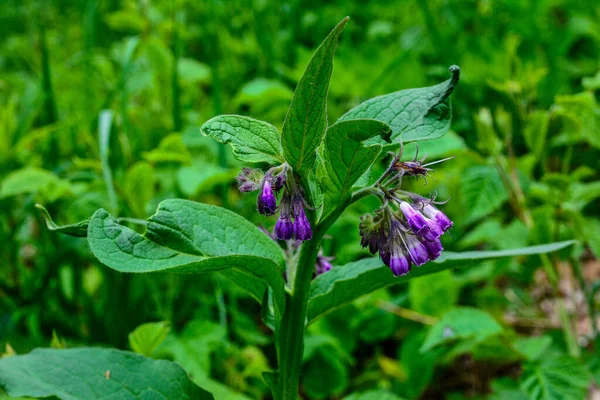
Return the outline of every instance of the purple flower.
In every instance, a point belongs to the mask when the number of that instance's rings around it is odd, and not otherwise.
[[[392,248],[392,252],[388,266],[389,266],[395,276],[399,276],[406,275],[410,271],[411,263],[407,255],[401,246],[397,245]]]
[[[432,241],[427,240],[423,240],[421,241],[423,245],[424,245],[427,251],[430,260],[434,260],[437,259],[440,255],[443,249],[442,242],[438,239],[436,239]]]
[[[283,169],[285,170],[275,177],[275,180],[273,184],[273,189],[277,192],[282,189],[285,185],[287,180],[287,169]]]
[[[278,240],[289,240],[293,238],[294,232],[294,224],[291,220],[290,216],[281,214],[275,226],[275,235]]]
[[[257,199],[257,207],[260,214],[269,216],[274,214],[276,212],[277,202],[276,198],[273,193],[271,185],[272,178],[270,175],[266,175],[264,179],[263,179],[261,192]]]
[[[318,255],[317,257],[316,264],[316,274],[319,275],[329,271],[332,269],[332,266],[330,262],[328,262],[332,259],[330,257],[326,257],[322,255]]]
[[[444,232],[442,230],[439,226],[435,221],[428,218],[426,218],[426,221],[428,225],[429,228],[430,229],[421,236],[428,241],[434,241],[438,239],[442,236]]]
[[[389,267],[390,265],[391,257],[390,253],[386,247],[381,247],[379,250],[379,254],[382,261],[385,265]]]
[[[440,228],[445,233],[451,226],[452,228],[453,223],[445,214],[434,206],[430,204],[426,204],[423,209],[423,213],[429,218],[433,220]]]
[[[294,232],[296,240],[304,241],[312,239],[312,230],[309,222],[306,216],[303,205],[303,201],[301,197],[296,197],[294,201],[293,207],[295,220],[294,221]]]
[[[406,202],[400,202],[400,209],[406,218],[409,227],[415,234],[419,235],[423,235],[429,230],[429,226],[425,218],[422,213],[415,209],[413,206]]]
[[[418,240],[415,236],[411,235],[405,235],[405,243],[409,254],[412,261],[416,266],[420,266],[424,264],[429,261],[429,254],[425,245]]]

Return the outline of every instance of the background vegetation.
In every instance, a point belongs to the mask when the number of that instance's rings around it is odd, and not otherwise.
[[[430,85],[446,79],[449,64],[461,65],[461,83],[453,95],[453,130],[442,139],[420,145],[432,160],[453,155],[458,157],[439,166],[427,182],[414,182],[413,191],[452,199],[443,209],[455,222],[448,250],[502,249],[576,238],[579,244],[555,255],[487,262],[418,279],[366,296],[322,318],[308,330],[302,393],[307,398],[440,399],[581,399],[595,393],[600,373],[597,350],[596,292],[600,287],[600,105],[600,5],[596,1],[538,0],[512,1],[335,1],[321,2],[141,0],[3,0],[0,9],[0,353],[24,353],[35,347],[113,346],[179,362],[201,386],[223,399],[266,398],[269,391],[260,373],[274,366],[273,336],[260,320],[260,306],[221,275],[192,277],[168,275],[122,275],[98,264],[83,240],[50,233],[34,204],[42,203],[60,224],[85,220],[100,206],[129,221],[146,218],[166,198],[185,198],[224,206],[269,229],[276,222],[255,213],[255,196],[241,196],[233,180],[241,167],[225,147],[199,134],[199,125],[220,112],[248,115],[281,126],[296,83],[315,47],[344,15],[352,16],[337,51],[328,111],[332,120],[366,98],[400,89]],[[359,245],[358,218],[375,207],[367,200],[347,211],[330,232],[324,251],[340,265],[368,255]],[[423,347],[425,335],[440,321],[454,325],[460,339]],[[139,346],[139,335],[156,337],[156,347]],[[412,158],[415,148],[407,145],[405,158]]]

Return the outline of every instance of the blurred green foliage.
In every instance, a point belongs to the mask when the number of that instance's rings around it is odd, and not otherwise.
[[[275,222],[255,214],[254,197],[239,195],[233,179],[241,166],[226,147],[199,135],[199,126],[217,113],[239,113],[281,126],[295,86],[315,47],[342,16],[351,17],[336,54],[327,113],[332,121],[364,99],[405,88],[429,85],[446,79],[449,64],[461,65],[461,83],[453,96],[453,130],[438,141],[423,142],[418,151],[432,160],[454,155],[458,158],[438,166],[428,182],[416,181],[410,189],[423,194],[437,192],[439,200],[452,199],[443,209],[454,221],[453,239],[444,242],[447,250],[502,249],[574,238],[580,244],[555,256],[489,261],[468,270],[431,275],[366,296],[319,319],[308,331],[302,392],[306,398],[389,399],[443,398],[538,399],[581,399],[590,386],[589,375],[598,382],[600,369],[596,358],[595,295],[600,286],[600,173],[600,4],[595,1],[540,0],[512,1],[475,0],[286,2],[264,1],[4,0],[0,5],[0,300],[0,344],[4,353],[24,353],[37,346],[109,345],[179,362],[199,385],[223,399],[265,398],[270,391],[260,372],[274,366],[273,337],[259,318],[260,308],[243,292],[219,276],[122,275],[94,261],[85,241],[48,232],[35,204],[42,203],[59,224],[81,222],[102,206],[135,228],[164,198],[185,198],[224,206],[269,229]],[[330,232],[324,251],[340,265],[365,256],[358,239],[358,218],[376,205],[366,199],[347,210]],[[412,158],[415,147],[408,145],[405,158]]]

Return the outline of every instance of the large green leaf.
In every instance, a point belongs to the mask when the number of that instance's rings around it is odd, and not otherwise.
[[[349,18],[345,18],[335,27],[315,52],[297,86],[283,125],[281,140],[285,158],[295,171],[305,176],[314,166],[316,159],[316,151],[321,143],[327,127],[326,101],[330,78],[333,68],[333,57],[339,37]]]
[[[374,162],[381,151],[382,146],[377,144],[365,146],[363,141],[378,135],[384,138],[389,138],[390,128],[384,123],[374,120],[363,119],[345,121],[337,123],[328,128],[321,152],[322,161],[319,165],[317,176],[320,180],[324,198],[324,216],[344,202],[351,194],[352,187]]]
[[[516,249],[496,251],[444,252],[438,259],[421,267],[413,268],[411,272],[405,276],[395,277],[389,268],[384,265],[378,258],[367,258],[338,267],[334,268],[330,271],[317,277],[311,284],[308,307],[308,318],[309,324],[325,313],[330,311],[359,297],[384,287],[405,282],[411,279],[453,268],[463,267],[473,262],[502,257],[541,254],[559,250],[575,243],[574,240]]]
[[[235,157],[242,162],[253,163],[265,162],[271,164],[280,164],[283,162],[279,131],[274,126],[266,122],[260,121],[249,117],[237,115],[222,115],[213,118],[202,125],[201,131],[204,135],[209,136],[222,143],[231,145]]]
[[[134,353],[110,349],[91,348],[65,349],[36,349],[25,355],[8,357],[0,359],[0,388],[4,389],[10,396],[21,396],[44,397],[55,396],[64,400],[78,400],[111,399],[119,400],[150,399],[213,399],[212,395],[194,384],[180,366],[170,361],[150,359]]]
[[[369,118],[378,120],[387,124],[392,128],[391,141],[399,142],[401,137],[403,142],[435,139],[441,137],[450,129],[451,117],[450,95],[459,81],[460,70],[457,66],[453,66],[449,68],[453,76],[444,82],[434,86],[422,88],[403,90],[370,99],[360,104],[340,117],[339,121],[361,118]]]
[[[420,349],[422,353],[428,352],[433,348],[441,344],[461,339],[471,339],[476,342],[480,342],[491,336],[502,332],[502,328],[494,318],[486,312],[478,309],[466,307],[460,307],[451,310],[442,316],[440,320],[430,329],[424,342]]]
[[[523,371],[520,381],[521,388],[527,392],[530,400],[577,400],[584,399],[587,393],[587,389],[591,382],[590,376],[586,368],[577,360],[567,356],[563,356],[555,358],[544,358],[538,363],[526,364]]]
[[[92,216],[88,229],[88,242],[93,253],[102,263],[118,271],[136,273],[167,271],[181,273],[202,273],[206,272],[234,270],[233,279],[239,283],[241,274],[246,276],[247,285],[243,285],[257,300],[262,301],[265,286],[259,281],[263,281],[272,288],[276,305],[281,312],[284,304],[284,282],[282,277],[284,262],[283,254],[279,246],[248,221],[231,211],[215,206],[175,199],[162,202],[155,215],[149,218],[146,233],[142,235],[129,228],[119,224],[103,209],[99,210]]]

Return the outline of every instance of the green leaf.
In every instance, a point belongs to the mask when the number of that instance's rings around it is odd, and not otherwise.
[[[88,242],[93,253],[102,263],[118,271],[136,273],[166,271],[181,273],[201,273],[234,269],[238,278],[240,274],[244,274],[251,284],[247,288],[258,301],[262,300],[264,288],[255,284],[257,279],[266,282],[273,290],[275,302],[280,312],[284,308],[284,284],[282,274],[284,261],[282,249],[255,226],[240,216],[228,210],[215,206],[176,199],[165,201],[160,204],[156,214],[149,218],[145,235],[140,234],[127,227],[120,225],[103,209],[99,210],[92,216],[88,230]]]
[[[456,66],[450,66],[452,77],[444,82],[434,86],[422,88],[403,90],[367,100],[340,117],[339,121],[362,118],[371,118],[388,124],[392,129],[391,139],[395,142],[406,142],[435,139],[441,137],[449,130],[452,117],[451,113],[450,96],[458,82],[461,70]]]
[[[178,365],[172,362],[163,360],[153,360],[134,353],[110,349],[90,348],[66,349],[36,349],[25,355],[7,357],[0,359],[0,386],[11,396],[21,396],[44,397],[55,396],[64,400],[123,399],[213,399],[212,395],[197,386],[189,380],[185,371]]]
[[[284,161],[281,154],[282,152],[280,141],[280,136],[278,130],[271,124],[248,117],[237,115],[223,115],[212,118],[201,126],[201,131],[204,135],[209,136],[221,143],[228,144],[232,147],[234,156],[240,161],[248,163],[257,163],[264,162],[270,164],[280,164]]]
[[[419,279],[410,280],[408,290],[411,307],[411,309],[425,315],[440,316],[451,309],[457,302],[460,289],[460,286],[449,269],[433,275],[429,275]]]
[[[550,117],[548,113],[544,111],[535,111],[529,115],[526,127],[524,131],[524,135],[525,141],[528,147],[538,159],[540,156],[545,146]]]
[[[514,343],[514,348],[522,354],[528,360],[532,361],[537,360],[543,357],[548,349],[552,343],[552,337],[544,335],[543,336],[533,337],[522,337],[517,339]]]
[[[348,20],[347,16],[335,27],[315,52],[297,86],[282,128],[281,142],[285,159],[296,172],[304,176],[313,168],[316,160],[316,151],[321,143],[327,127],[327,119],[326,106],[329,83],[333,67],[333,57],[339,37]]]
[[[319,163],[319,169],[317,173],[320,178],[324,199],[325,216],[339,206],[349,198],[351,194],[352,187],[376,160],[383,146],[377,144],[365,146],[363,141],[379,135],[384,138],[389,138],[390,128],[385,124],[375,120],[363,119],[345,121],[337,123],[328,128],[321,152],[323,162]]]
[[[340,267],[335,267],[330,271],[317,277],[312,283],[310,290],[308,305],[308,318],[309,324],[325,313],[330,311],[359,297],[385,287],[395,284],[402,283],[415,278],[453,268],[466,267],[469,263],[495,258],[548,253],[562,249],[575,243],[575,241],[565,241],[516,249],[496,251],[445,252],[436,260],[418,268],[413,268],[411,272],[404,276],[394,277],[390,269],[384,265],[378,258],[368,258],[353,262]]]
[[[340,395],[349,384],[349,369],[331,346],[325,346],[316,351],[308,362],[303,366],[302,383],[304,389],[310,398],[319,399],[325,399]],[[322,378],[327,375],[327,379]]]
[[[83,237],[87,236],[87,232],[89,220],[85,220],[74,224],[59,226],[54,222],[46,209],[40,204],[36,204],[36,206],[40,211],[45,220],[48,229],[55,232],[77,237]]]
[[[156,349],[166,338],[170,330],[170,323],[163,321],[162,322],[146,323],[139,326],[132,332],[128,336],[130,346],[133,351],[144,356],[151,357]]]
[[[480,342],[491,336],[495,335],[502,332],[502,328],[491,315],[484,311],[473,308],[462,307],[453,309],[443,315],[441,319],[430,329],[424,342],[420,349],[422,353],[426,352],[441,344],[460,339],[471,339]]]
[[[498,170],[492,166],[474,166],[465,170],[461,177],[461,193],[464,199],[465,208],[469,210],[467,220],[468,224],[488,215],[500,207],[509,198],[507,190],[504,186]]]
[[[23,194],[32,194],[42,192],[46,195],[47,199],[51,201],[57,199],[63,194],[69,192],[69,183],[61,179],[53,173],[46,170],[33,167],[28,167],[11,172],[5,177],[0,186],[0,199]]]
[[[521,388],[527,392],[530,400],[580,400],[586,397],[588,387],[591,379],[587,370],[579,361],[567,356],[563,356],[555,358],[544,358],[538,363],[531,363],[525,365],[520,381]]]
[[[147,162],[142,161],[135,164],[127,170],[124,179],[123,190],[123,194],[125,198],[135,215],[139,216],[146,215],[145,210],[146,205],[152,198],[154,194],[155,179],[153,166]]]

